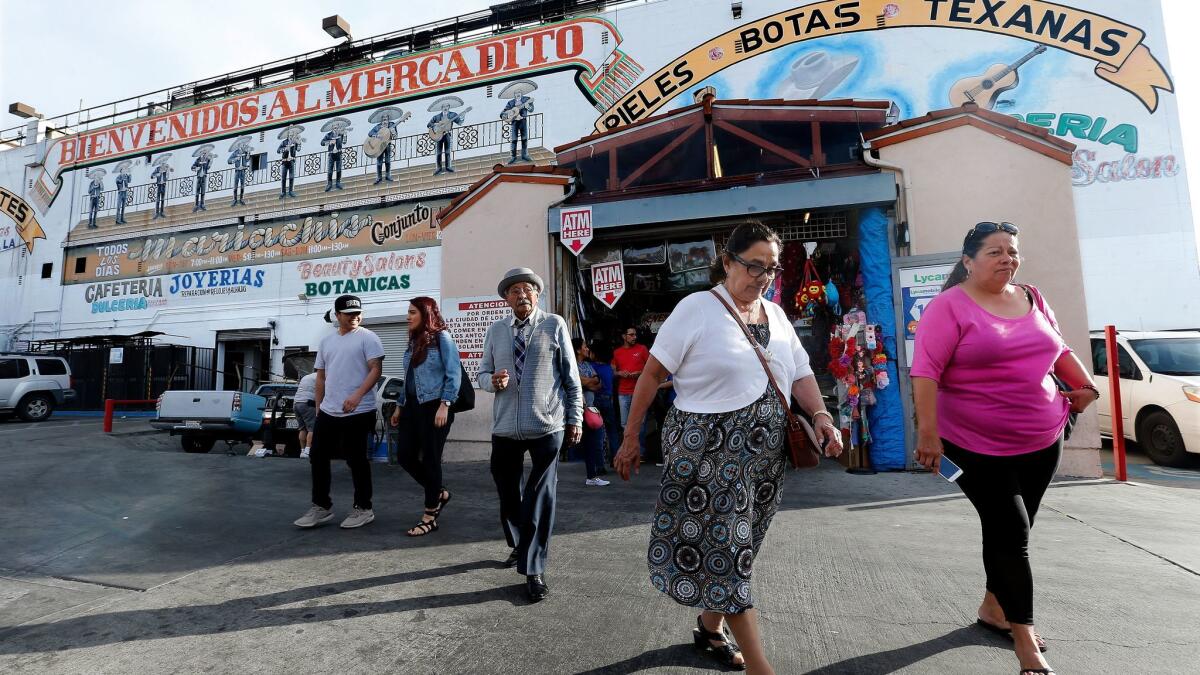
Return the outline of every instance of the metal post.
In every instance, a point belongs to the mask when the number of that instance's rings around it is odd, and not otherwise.
[[[1112,428],[1115,473],[1117,481],[1127,481],[1123,411],[1120,390],[1120,373],[1118,351],[1115,326],[1110,325],[1105,327],[1105,333]]]
[[[112,399],[105,399],[104,415],[103,420],[103,433],[112,433],[112,423],[116,400]]]

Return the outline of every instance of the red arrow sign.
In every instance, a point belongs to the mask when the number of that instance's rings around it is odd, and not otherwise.
[[[573,239],[575,240],[571,240],[569,245],[572,251],[578,254],[583,247],[583,243],[578,239]]]
[[[560,242],[574,254],[578,256],[582,249],[593,240],[592,213],[591,206],[563,208],[560,212]]]

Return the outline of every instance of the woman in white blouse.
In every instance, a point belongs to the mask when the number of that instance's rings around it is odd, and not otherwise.
[[[651,584],[683,605],[702,609],[693,633],[695,644],[725,665],[755,673],[774,673],[762,648],[750,590],[753,562],[781,499],[781,484],[785,469],[785,412],[753,350],[763,348],[775,380],[812,417],[817,439],[830,457],[841,454],[840,435],[825,408],[806,353],[781,307],[762,298],[762,294],[779,273],[780,237],[758,223],[745,223],[734,230],[714,271],[716,290],[739,314],[759,344],[752,346],[724,305],[709,290],[692,294],[678,304],[658,334],[647,365],[637,383],[624,442],[614,464],[624,480],[638,470],[639,460],[637,432],[660,382],[672,374],[677,397],[662,431],[665,464],[648,553]],[[725,634],[726,622],[737,640],[734,645]]]

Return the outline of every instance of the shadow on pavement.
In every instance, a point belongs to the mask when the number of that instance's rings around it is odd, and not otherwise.
[[[936,638],[900,648],[854,657],[813,670],[807,671],[804,675],[885,675],[916,664],[934,655],[954,649],[971,646],[994,646],[998,640],[985,634],[973,626],[966,626]],[[1014,655],[1012,667],[1015,671],[1018,665]]]
[[[576,675],[629,675],[653,668],[670,667],[681,668],[686,667],[717,671],[738,672],[731,668],[724,668],[708,657],[699,652],[692,643],[672,645],[651,650],[619,662],[576,673]]]
[[[511,584],[487,590],[414,597],[381,602],[365,602],[281,609],[271,609],[283,605],[307,602],[313,604],[325,597],[395,584],[414,582],[499,567],[495,561],[484,560],[437,568],[377,576],[329,584],[320,584],[274,593],[239,598],[216,604],[102,613],[0,631],[0,654],[52,652],[134,641],[226,633],[268,627],[313,624],[349,618],[505,601],[513,605],[526,604],[523,584]]]

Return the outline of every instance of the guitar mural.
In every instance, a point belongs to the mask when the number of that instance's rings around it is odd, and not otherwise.
[[[1030,60],[1046,51],[1048,47],[1040,45],[1015,62],[1007,65],[1002,63],[991,66],[981,75],[960,79],[952,85],[949,95],[950,106],[957,107],[970,102],[990,110],[994,109],[1001,95],[1017,87],[1020,83],[1018,69]]]

